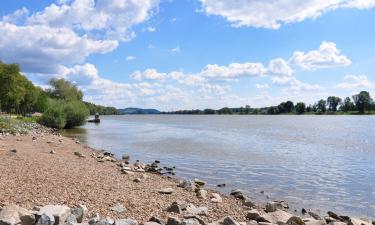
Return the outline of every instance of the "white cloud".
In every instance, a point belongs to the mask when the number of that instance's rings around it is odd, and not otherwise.
[[[255,84],[255,88],[260,89],[268,89],[269,87],[270,86],[266,83],[264,84]]]
[[[283,76],[285,77],[271,77],[271,79],[272,83],[283,86],[284,86],[288,87],[285,89],[288,91],[293,91],[297,93],[301,92],[302,91],[309,91],[322,90],[326,89],[318,84],[312,84],[306,83],[297,79],[294,77],[289,77]]]
[[[134,56],[127,56],[125,60],[127,61],[131,61],[136,59],[136,57]]]
[[[173,52],[178,53],[181,51],[181,50],[179,46],[176,47],[170,50]]]
[[[255,0],[200,0],[202,5],[202,9],[206,14],[211,15],[222,16],[236,27],[246,26],[251,27],[258,27],[274,29],[278,29],[284,24],[299,22],[309,19],[314,19],[329,11],[330,11],[340,8],[348,8],[367,9],[375,6],[375,0],[292,0],[279,0],[275,1]]]
[[[269,75],[284,76],[290,76],[292,75],[294,71],[293,70],[284,59],[280,58],[278,58],[270,61],[268,69],[266,73]]]
[[[71,30],[64,28],[53,28],[45,26],[18,26],[10,23],[0,22],[0,58],[8,62],[18,62],[24,72],[41,73],[56,73],[62,64],[76,64],[83,63],[88,56],[95,53],[105,54],[117,48],[119,42],[111,40],[95,40],[91,39],[86,36],[79,36]]]
[[[245,63],[234,63],[230,64],[227,66],[220,66],[216,64],[210,64],[205,67],[200,73],[201,76],[207,78],[207,79],[218,80],[226,80],[235,79],[243,77],[261,76],[265,74],[266,70],[262,64],[260,63],[252,63],[249,62]]]
[[[348,75],[344,77],[344,81],[335,85],[335,88],[344,89],[357,89],[361,88],[370,89],[375,89],[375,82],[371,82],[366,75]]]
[[[147,27],[147,31],[150,32],[155,32],[156,30],[156,28],[154,27]]]
[[[145,71],[141,72],[142,71],[137,71],[131,74],[130,77],[135,80],[139,81],[144,80],[162,80],[166,79],[167,74],[165,73],[160,73],[155,69],[146,69]]]
[[[57,4],[51,4],[42,11],[35,13],[27,19],[27,23],[31,25],[44,25],[58,28],[65,27],[70,29],[79,30],[86,32],[95,31],[103,32],[107,38],[125,41],[134,37],[134,33],[131,31],[131,27],[147,20],[157,8],[159,1],[157,0],[114,0],[75,0],[71,1],[61,1]]]
[[[298,51],[294,52],[292,57],[290,59],[290,63],[298,66],[306,70],[314,70],[322,68],[329,68],[343,66],[347,66],[351,64],[351,60],[346,57],[346,56],[341,54],[340,50],[336,48],[336,44],[332,42],[322,42],[318,50],[314,50],[306,53]]]

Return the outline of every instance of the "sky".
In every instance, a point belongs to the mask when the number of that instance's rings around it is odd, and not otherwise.
[[[184,109],[234,107],[249,105],[253,107],[276,105],[283,101],[305,102],[311,104],[332,95],[345,97],[366,89],[375,97],[375,0],[159,0],[1,0],[0,5],[0,60],[9,63],[18,63],[23,73],[35,84],[47,88],[50,78],[65,78],[79,87],[84,93],[84,100],[99,104],[121,108],[131,107],[154,108],[166,111]]]

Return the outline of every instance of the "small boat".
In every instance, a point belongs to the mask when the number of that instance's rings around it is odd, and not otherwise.
[[[88,122],[95,123],[100,123],[99,114],[100,113],[96,113],[95,116],[95,118],[91,120],[88,120]]]

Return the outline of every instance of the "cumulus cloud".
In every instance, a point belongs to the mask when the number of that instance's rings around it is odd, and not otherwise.
[[[366,75],[348,75],[344,77],[344,81],[335,85],[335,88],[344,89],[349,89],[347,90],[354,89],[358,89],[362,88],[369,89],[375,89],[375,82],[371,82]]]
[[[240,78],[242,77],[261,76],[265,74],[266,70],[262,64],[260,63],[252,63],[248,62],[246,63],[234,63],[230,64],[227,66],[222,66],[215,64],[209,64],[200,72],[200,76],[201,76],[208,79],[217,80],[228,80]]]
[[[206,14],[220,16],[231,22],[233,26],[238,27],[244,26],[251,27],[259,27],[273,29],[278,29],[284,24],[299,22],[309,19],[314,19],[329,11],[341,8],[348,8],[367,9],[375,6],[375,0],[303,0],[279,0],[275,1],[255,0],[200,0],[202,5],[202,9]]]
[[[258,89],[268,89],[269,87],[270,86],[266,83],[264,84],[255,84],[255,88]]]
[[[136,59],[136,57],[134,56],[128,56],[124,59],[127,61],[131,61]]]
[[[160,73],[155,69],[146,69],[146,70],[142,72],[140,71],[136,71],[129,76],[135,80],[139,81],[144,80],[162,80],[166,79],[167,74],[165,73]]]
[[[71,30],[66,28],[53,28],[46,26],[18,26],[10,23],[0,22],[0,58],[7,62],[16,62],[20,64],[24,72],[39,73],[56,73],[62,64],[76,64],[83,63],[88,56],[95,53],[105,54],[117,48],[119,42],[111,40],[95,40],[91,39],[86,36],[80,36]]]
[[[324,68],[329,68],[343,66],[347,66],[351,64],[351,60],[344,55],[343,56],[338,48],[337,50],[336,44],[332,42],[327,42],[323,41],[318,50],[314,50],[306,53],[298,51],[294,52],[292,57],[290,59],[290,63],[298,66],[306,70],[314,70]]]
[[[76,30],[80,30],[86,32],[103,32],[107,38],[125,41],[134,37],[134,33],[131,31],[131,27],[147,20],[157,8],[159,1],[157,0],[96,0],[74,0],[72,1],[61,1],[57,4],[52,4],[44,9],[43,11],[37,12],[32,15],[27,19],[27,23],[31,25],[45,25],[51,27],[55,27],[59,28],[64,27]]]
[[[178,53],[181,51],[181,50],[179,46],[176,47],[170,50],[173,52]]]

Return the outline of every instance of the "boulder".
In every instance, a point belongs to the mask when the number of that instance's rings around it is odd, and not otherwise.
[[[228,216],[224,218],[223,221],[223,225],[241,225],[231,217],[229,216]]]
[[[59,224],[63,224],[66,220],[71,211],[70,208],[64,205],[47,205],[45,206],[40,208],[40,210],[38,213],[38,215],[42,215],[44,214],[48,216],[53,223],[53,224],[57,225]]]
[[[291,219],[290,217],[286,223],[288,225],[305,225],[305,223],[301,218],[296,216],[292,216]]]
[[[203,199],[207,199],[208,192],[206,190],[200,189],[196,192],[197,197]]]
[[[168,217],[167,224],[165,225],[181,225],[181,220],[175,217]]]
[[[206,207],[196,207],[192,204],[189,204],[186,209],[187,213],[191,215],[208,215],[208,208]]]
[[[186,219],[181,222],[181,225],[201,225],[199,221],[197,219],[193,218],[188,218],[190,219]]]
[[[86,206],[84,205],[78,204],[80,205],[78,205],[71,210],[71,213],[75,216],[78,223],[82,223],[82,222],[88,211]]]
[[[259,223],[260,222],[275,223],[273,224],[283,223],[285,224],[292,216],[291,214],[282,210],[277,210],[274,212],[268,213],[262,212],[256,209],[251,209],[253,210],[248,211],[247,218],[251,220],[255,220]]]
[[[36,224],[37,225],[53,225],[55,221],[50,219],[52,218],[51,217],[45,214],[42,214],[39,218]]]
[[[117,203],[112,207],[111,206],[110,210],[115,212],[120,213],[124,212],[126,209],[122,204],[118,203]]]
[[[138,222],[136,220],[128,219],[118,219],[120,220],[115,220],[114,224],[117,225],[138,225]]]
[[[223,200],[221,196],[217,193],[212,193],[211,203],[212,202],[217,203],[221,203]]]
[[[261,215],[260,211],[256,209],[251,209],[253,210],[248,211],[246,218],[252,220],[258,221],[258,220],[261,216]]]
[[[71,214],[69,214],[65,222],[65,225],[73,225],[77,223],[77,219],[75,215]]]
[[[35,223],[35,215],[31,212],[27,210],[16,205],[10,205],[2,208],[0,212],[0,224],[3,225],[11,225],[15,224],[30,225],[34,225]]]
[[[161,194],[170,194],[174,193],[174,189],[172,188],[165,188],[161,190],[158,192]]]

